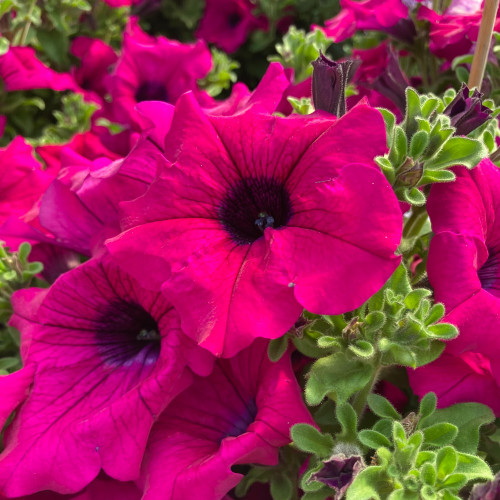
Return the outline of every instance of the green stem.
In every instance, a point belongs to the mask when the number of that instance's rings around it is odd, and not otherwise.
[[[27,21],[23,28],[22,35],[21,33],[20,45],[23,46],[26,44],[27,37],[31,26],[31,17],[34,9],[36,5],[36,0],[31,0],[27,16]]]
[[[359,420],[365,409],[368,396],[372,391],[379,378],[382,367],[380,363],[381,356],[378,354],[375,359],[374,364],[374,369],[371,377],[369,381],[362,390],[357,393],[354,397],[352,403],[353,408],[357,415]]]
[[[425,205],[417,207],[412,207],[412,214],[405,224],[403,230],[403,238],[409,238],[417,236],[426,222],[428,217]]]

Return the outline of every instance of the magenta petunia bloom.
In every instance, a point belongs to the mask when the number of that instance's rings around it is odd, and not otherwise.
[[[180,95],[189,90],[193,91],[202,102],[212,102],[211,98],[206,93],[199,90],[197,86],[197,80],[206,76],[212,65],[211,54],[205,43],[201,41],[191,44],[185,44],[162,37],[153,38],[141,31],[135,19],[131,19],[124,35],[122,52],[117,64],[108,81],[108,89],[113,100],[111,108],[112,117],[114,121],[137,128],[137,113],[135,109],[136,104],[145,101],[161,101],[174,104]]]
[[[456,57],[472,52],[473,44],[477,41],[482,14],[481,2],[477,0],[463,0],[459,2],[453,2],[443,14],[438,14],[430,8],[432,2],[421,2],[424,4],[419,8],[418,15],[418,19],[429,21],[430,27],[429,35],[430,39],[429,47],[430,51],[438,56],[451,61]],[[495,22],[494,31],[500,30],[500,19],[497,14],[497,18]]]
[[[392,35],[395,37],[408,42],[412,41],[416,34],[414,23],[409,18],[409,10],[404,0],[340,0],[340,4],[342,8],[339,14],[330,20],[325,22],[325,27],[319,27],[324,31],[327,36],[332,38],[337,43],[353,36],[357,30],[371,30],[382,31]]]
[[[6,147],[0,149],[0,225],[4,223],[10,216],[21,217],[28,213],[40,198],[54,177],[51,171],[45,171],[35,158],[33,152],[33,147],[27,144],[23,138],[18,136]],[[5,237],[0,228],[0,239]]]
[[[358,106],[339,120],[325,113],[286,118],[249,112],[228,117],[212,116],[203,112],[192,95],[186,94],[178,102],[170,131],[166,139],[166,159],[158,152],[159,162],[164,162],[158,177],[144,196],[130,203],[123,203],[123,228],[128,230],[108,243],[121,265],[147,286],[154,288],[162,286],[180,313],[183,330],[213,354],[231,357],[258,337],[274,338],[283,335],[295,322],[304,308],[320,314],[339,314],[358,307],[382,286],[399,263],[401,257],[394,255],[401,236],[402,218],[397,200],[390,186],[373,162],[373,157],[386,151],[385,127],[379,112],[365,105]],[[143,264],[141,270],[136,266],[138,254]],[[156,271],[143,272],[150,266]]]
[[[444,302],[447,312],[446,321],[456,324],[461,334],[447,345],[448,352],[458,356],[467,351],[476,352],[491,360],[492,373],[500,381],[500,344],[497,339],[500,322],[500,216],[500,171],[490,160],[486,159],[471,171],[459,166],[455,170],[458,179],[451,184],[433,185],[428,203],[428,209],[435,235],[431,241],[427,268],[430,282],[434,289],[436,300]]]
[[[56,91],[69,90],[77,90],[77,85],[73,78],[68,74],[57,73],[42,63],[36,56],[35,50],[29,47],[19,47],[11,46],[5,55],[0,56],[0,82],[2,80],[6,91],[11,91],[49,88]]]
[[[199,38],[214,44],[226,52],[231,53],[238,49],[246,40],[250,33],[258,29],[266,29],[267,25],[266,19],[262,17],[257,18],[251,13],[255,8],[255,4],[249,0],[207,0],[204,14],[196,31],[195,35]]]
[[[106,86],[106,79],[109,73],[110,67],[117,61],[118,57],[113,49],[100,39],[97,39],[81,36],[74,39],[71,46],[71,53],[81,61],[78,67],[73,69],[73,74],[76,81],[81,88],[85,91],[85,96],[100,103],[107,93]]]
[[[468,352],[457,357],[445,351],[436,361],[415,370],[407,369],[411,388],[420,397],[431,391],[436,393],[439,407],[446,407],[457,403],[470,402],[477,402],[489,406],[497,416],[500,416],[500,385],[492,373],[490,360],[478,353]]]
[[[314,424],[311,416],[305,406],[291,366],[289,351],[276,363],[271,362],[267,355],[267,343],[258,339],[248,348],[229,360],[219,360],[210,376],[196,379],[192,386],[176,398],[164,412],[153,429],[144,459],[141,482],[144,486],[144,500],[164,499],[167,491],[171,500],[219,500],[238,483],[242,475],[231,471],[232,466],[238,464],[251,464],[274,465],[278,463],[278,448],[290,443],[289,430],[296,423]]]
[[[127,481],[137,479],[151,426],[171,400],[192,382],[191,367],[198,375],[207,376],[213,366],[209,354],[197,347],[180,331],[176,314],[164,296],[144,289],[132,278],[119,269],[108,256],[99,260],[94,259],[61,276],[49,290],[31,288],[17,292],[13,297],[14,316],[11,323],[20,330],[24,342],[29,341],[29,348],[23,350],[24,370],[34,369],[34,379],[28,398],[17,411],[14,421],[7,430],[4,450],[0,457],[0,492],[8,496],[26,495],[47,489],[66,494],[77,492],[95,479],[101,469],[112,478]]]
[[[126,160],[112,160],[106,157],[99,157],[91,161],[69,148],[65,148],[61,153],[61,168],[57,179],[52,182],[41,199],[39,211],[39,218],[41,226],[55,237],[57,244],[86,255],[97,255],[104,249],[103,244],[104,240],[120,233],[118,210],[119,202],[136,198],[144,193],[156,175],[156,165],[149,152],[150,148],[156,150],[148,141],[144,141],[133,162]]]

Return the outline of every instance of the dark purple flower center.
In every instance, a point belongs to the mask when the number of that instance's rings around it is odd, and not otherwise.
[[[253,400],[248,401],[245,407],[245,411],[242,413],[234,416],[231,420],[232,425],[228,431],[224,434],[223,438],[233,436],[231,437],[236,437],[246,432],[249,426],[255,419],[258,411],[257,406],[255,400],[251,399]]]
[[[487,290],[494,295],[500,297],[500,251],[489,249],[489,254],[488,258],[481,268],[478,271],[478,275],[482,288]]]
[[[241,245],[250,244],[262,236],[266,228],[278,228],[286,225],[291,217],[292,211],[290,198],[284,185],[275,179],[262,177],[242,178],[229,190],[218,209],[218,217],[224,228],[235,242]]]
[[[134,363],[149,365],[155,363],[159,356],[161,347],[161,339],[158,324],[151,315],[138,304],[124,301],[117,301],[110,304],[98,320],[98,326],[96,333],[98,350],[106,364],[114,366],[128,366]]]
[[[168,102],[168,95],[165,86],[164,82],[154,81],[146,81],[141,84],[137,90],[135,94],[135,98],[137,102],[148,101],[161,101]]]
[[[231,28],[235,28],[242,20],[242,16],[238,13],[236,12],[234,12],[230,14],[227,19],[228,21],[228,23]]]

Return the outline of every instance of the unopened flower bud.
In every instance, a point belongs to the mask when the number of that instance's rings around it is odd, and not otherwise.
[[[475,89],[471,95],[468,87],[462,83],[462,87],[453,100],[445,109],[442,113],[450,117],[452,126],[456,128],[455,135],[459,135],[463,136],[467,135],[491,118],[491,110],[482,104],[482,93]]]
[[[318,59],[312,63],[313,67],[312,86],[313,101],[315,109],[326,111],[339,117],[343,116],[346,112],[345,93],[345,89],[347,84],[360,64],[359,60],[349,60],[338,63],[327,58],[324,54],[320,53]]]

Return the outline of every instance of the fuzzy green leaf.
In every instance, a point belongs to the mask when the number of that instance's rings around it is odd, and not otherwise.
[[[415,133],[412,138],[410,144],[409,153],[410,157],[415,159],[419,157],[423,153],[429,142],[429,135],[425,130],[420,130]]]
[[[289,500],[293,498],[293,491],[294,487],[290,479],[284,474],[277,474],[272,477],[270,484],[270,492],[273,500]]]
[[[402,417],[396,410],[392,404],[384,397],[374,393],[373,393],[368,396],[367,401],[369,407],[372,412],[378,416],[382,418],[387,418],[395,420],[400,420]]]
[[[421,186],[434,183],[443,182],[451,182],[455,180],[456,176],[452,171],[446,170],[427,170],[424,174],[417,185]]]
[[[358,438],[361,443],[366,446],[370,448],[377,449],[381,447],[390,447],[391,444],[388,438],[382,434],[376,431],[368,429],[364,429],[366,430],[361,430],[358,434]]]
[[[364,358],[370,358],[374,355],[375,351],[373,346],[370,342],[359,340],[349,346],[349,350],[359,357]]]
[[[475,479],[484,479],[488,480],[494,478],[490,468],[487,463],[480,458],[474,455],[462,453],[458,453],[458,462],[454,473],[460,473],[465,475],[469,481]]]
[[[434,466],[431,464],[427,463],[426,462],[421,469],[420,473],[420,477],[422,481],[426,484],[433,486],[435,484],[437,476],[436,470]]]
[[[443,480],[447,476],[455,471],[458,461],[458,455],[454,448],[450,446],[446,446],[438,451],[436,458],[436,465],[437,475],[438,479]]]
[[[432,336],[438,339],[445,339],[447,340],[455,338],[458,336],[458,329],[454,325],[447,323],[439,323],[428,327],[427,330],[428,335]]]
[[[357,415],[355,411],[352,406],[348,402],[343,404],[337,405],[336,410],[336,417],[342,428],[343,433],[343,437],[348,440],[351,438],[356,439],[357,423]]]
[[[383,489],[384,485],[389,483],[387,476],[381,466],[371,466],[361,471],[356,477],[353,482],[347,490],[346,495],[346,500],[380,500],[382,498],[377,490],[377,486],[381,489]],[[392,490],[391,486],[388,487]]]
[[[271,361],[275,362],[279,361],[286,351],[288,346],[288,336],[284,334],[284,336],[271,340],[268,346],[268,356]]]
[[[414,310],[420,305],[420,301],[425,297],[429,296],[433,293],[429,290],[424,288],[417,288],[411,292],[407,295],[404,301],[405,305],[410,309]]]
[[[425,428],[423,430],[426,445],[435,446],[437,447],[447,445],[452,443],[456,437],[458,433],[458,429],[455,425],[445,422],[441,422]]]
[[[333,439],[331,435],[322,433],[312,426],[307,424],[295,424],[291,429],[291,437],[295,445],[302,451],[314,454],[323,458],[331,456],[333,445]]]
[[[435,393],[431,392],[424,395],[421,399],[419,409],[419,413],[422,419],[431,415],[435,412],[437,404],[437,398]],[[423,423],[423,420],[419,421]]]
[[[428,160],[425,164],[425,168],[433,170],[442,169],[456,165],[462,165],[468,168],[476,166],[479,161],[487,155],[487,151],[484,145],[480,142],[474,139],[463,137],[451,137],[445,143],[435,158]]]
[[[360,390],[369,382],[373,370],[372,366],[357,359],[348,359],[345,354],[340,352],[329,356],[321,358],[314,363],[309,373],[309,377],[306,383],[305,392],[306,399],[309,404],[314,406],[320,403],[327,394],[331,394],[338,403],[345,402],[351,395]]]
[[[425,321],[425,325],[428,326],[440,320],[444,316],[445,312],[445,308],[443,304],[441,303],[436,303],[431,309]]]

